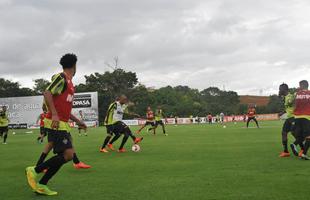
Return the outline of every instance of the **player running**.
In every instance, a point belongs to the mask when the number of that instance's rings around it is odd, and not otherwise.
[[[146,118],[146,122],[137,132],[138,135],[146,126],[151,125],[151,126],[152,127],[147,130],[149,131],[153,130],[153,135],[157,134],[156,133],[155,126],[155,121],[154,112],[152,110],[150,106],[148,106],[147,109]]]
[[[0,111],[0,135],[3,139],[3,144],[7,144],[8,130],[9,119],[8,116],[7,112],[7,108],[6,106],[2,106],[2,109]]]
[[[254,106],[250,106],[248,110],[247,116],[248,118],[246,125],[248,129],[249,125],[249,122],[253,120],[256,124],[257,128],[259,128],[259,126],[258,122],[256,118],[256,110]]]
[[[87,129],[83,129],[83,128],[79,126],[78,128],[79,136],[83,136],[82,135],[81,131],[84,130],[84,136],[85,136],[89,135],[87,133]],[[79,113],[79,120],[84,123],[84,119],[85,121],[84,116],[84,115],[82,110],[80,110]]]
[[[40,126],[40,134],[38,138],[37,137],[37,142],[42,144],[45,136],[47,135],[46,131],[44,127],[44,121],[46,114],[47,109],[46,108],[45,103],[42,108],[43,110],[43,111],[39,116],[37,120],[37,125],[39,122]]]
[[[167,136],[169,135],[167,134],[165,129],[165,125],[163,121],[165,118],[165,121],[167,121],[164,113],[160,106],[159,105],[155,112],[155,125],[154,129],[156,129],[158,126],[159,124],[162,128],[163,133],[166,137]]]
[[[295,101],[295,107],[294,111],[295,119],[295,129],[296,137],[298,138],[298,142],[301,147],[303,147],[303,143],[305,140],[305,143],[303,151],[301,154],[301,158],[305,160],[310,160],[310,158],[307,154],[308,150],[310,146],[310,94],[308,81],[304,80],[299,83],[300,87],[296,94]]]
[[[26,167],[26,174],[28,183],[34,192],[41,194],[50,196],[57,195],[57,192],[50,190],[47,186],[47,184],[50,180],[59,170],[62,166],[73,158],[75,153],[73,148],[71,135],[70,134],[70,126],[68,122],[70,119],[82,127],[86,128],[86,125],[71,114],[74,92],[74,87],[72,80],[76,72],[76,67],[77,57],[73,54],[66,54],[61,58],[60,63],[63,68],[63,72],[53,76],[51,85],[49,85],[44,93],[44,98],[48,107],[48,111],[44,123],[44,127],[46,128],[48,135],[48,140],[56,155],[36,167]],[[38,174],[47,169],[47,171],[43,176],[39,182],[37,180]]]
[[[118,152],[122,153],[126,152],[124,146],[126,143],[129,137],[131,137],[135,144],[140,143],[143,139],[143,137],[139,138],[135,137],[129,127],[123,122],[122,123],[124,113],[131,115],[138,116],[137,114],[131,113],[128,110],[128,99],[125,95],[121,95],[115,102],[111,103],[106,114],[106,117],[104,123],[106,127],[107,131],[107,136],[104,141],[102,147],[100,148],[100,152],[104,153],[108,153],[109,152],[106,147],[107,145],[110,150],[114,151],[113,143],[120,138],[121,134],[124,134],[124,136],[121,144],[118,150]],[[113,134],[115,136],[112,138]]]
[[[295,138],[295,142],[292,144],[290,146],[293,152],[297,157],[298,155],[298,151],[296,145],[299,145],[295,136],[294,129],[295,120],[294,115],[294,103],[295,95],[291,93],[289,93],[289,89],[288,85],[284,83],[280,85],[279,90],[279,95],[280,97],[284,97],[284,101],[285,111],[287,115],[287,119],[285,121],[283,125],[282,132],[282,138],[283,152],[280,153],[279,157],[289,157],[290,155],[289,151],[288,150],[288,134],[290,131]]]

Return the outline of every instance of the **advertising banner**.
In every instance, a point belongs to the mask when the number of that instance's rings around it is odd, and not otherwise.
[[[6,105],[8,110],[8,115],[10,122],[10,127],[19,128],[35,128],[39,127],[38,119],[40,114],[42,113],[43,96],[30,96],[28,97],[20,97],[4,98],[0,98],[0,106]],[[73,104],[73,108],[72,113],[76,116],[81,119],[89,126],[94,126],[98,125],[98,96],[97,92],[89,92],[87,93],[76,93],[74,97]]]

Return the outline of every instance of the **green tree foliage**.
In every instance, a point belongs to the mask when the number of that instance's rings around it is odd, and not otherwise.
[[[33,89],[36,94],[43,94],[43,93],[46,89],[50,83],[51,82],[47,80],[40,78],[42,79],[38,79],[34,80],[34,85]]]
[[[1,78],[0,79],[0,97],[11,97],[28,96],[35,95],[34,91],[28,88],[21,88],[19,83],[17,82],[15,82]]]
[[[240,105],[238,94],[233,91],[223,91],[216,87],[210,87],[201,91],[185,86],[175,86],[177,87],[168,86],[157,89],[150,89],[143,85],[138,83],[138,79],[136,73],[124,70],[116,67],[112,72],[107,71],[103,73],[96,73],[85,76],[86,82],[76,86],[76,92],[98,92],[99,112],[99,121],[103,122],[109,104],[114,101],[117,96],[121,94],[127,95],[132,103],[131,110],[145,117],[146,107],[150,106],[155,110],[158,105],[162,107],[167,116],[172,116],[187,117],[191,115],[205,116],[209,113],[215,115],[222,112],[228,115],[233,114],[243,114],[247,112],[247,105]],[[0,78],[0,97],[28,96],[42,93],[50,82],[44,79],[40,79],[34,80],[34,85],[33,89],[25,88],[21,88],[18,82],[14,82]],[[258,113],[271,113],[280,112],[283,108],[283,102],[276,95],[270,96],[270,103],[266,106],[257,108]]]

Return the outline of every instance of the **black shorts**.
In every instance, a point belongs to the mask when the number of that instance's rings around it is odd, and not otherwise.
[[[112,125],[106,125],[107,133],[109,135],[114,135],[112,134],[117,135],[122,134],[130,132],[130,131],[129,127],[123,122],[119,121],[114,124]]]
[[[150,126],[155,126],[155,122],[151,121],[146,121],[145,126],[152,125]]]
[[[297,137],[306,138],[304,137],[310,136],[310,121],[304,118],[295,118],[295,133]]]
[[[0,127],[0,134],[3,134],[4,132],[8,132],[8,126],[4,126],[6,127]]]
[[[44,127],[40,127],[40,134],[46,136],[47,134],[47,132],[45,128]]]
[[[158,120],[160,121],[156,121],[155,124],[156,126],[161,125],[163,126],[164,124],[162,120]]]
[[[286,133],[293,132],[295,127],[295,118],[293,117],[286,119],[283,125],[283,127],[282,131]]]
[[[48,134],[48,142],[53,142],[53,151],[55,154],[59,154],[63,153],[66,149],[70,149],[73,148],[72,143],[72,138],[70,133],[66,131],[54,130],[50,129],[46,129],[46,130]]]

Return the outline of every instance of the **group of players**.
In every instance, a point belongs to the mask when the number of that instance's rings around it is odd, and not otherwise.
[[[282,138],[283,152],[280,153],[280,157],[289,157],[290,155],[288,148],[288,133],[291,132],[295,139],[295,141],[289,145],[294,155],[299,157],[304,160],[310,160],[310,158],[307,154],[308,150],[310,146],[310,96],[309,85],[308,81],[304,80],[299,82],[299,87],[296,92],[291,92],[287,84],[281,84],[279,88],[279,96],[283,97],[284,101],[285,109],[287,117],[283,126],[282,133]],[[298,145],[301,148],[298,151]]]
[[[57,192],[52,190],[47,187],[48,183],[60,169],[63,165],[72,160],[76,169],[87,169],[92,167],[79,160],[75,151],[70,131],[69,121],[73,121],[78,125],[80,135],[82,130],[86,131],[87,127],[84,122],[81,116],[77,117],[71,113],[72,109],[73,98],[75,90],[72,80],[76,72],[77,57],[73,54],[65,54],[60,60],[60,64],[64,71],[52,77],[52,81],[44,93],[44,104],[43,108],[44,112],[40,116],[40,136],[36,139],[41,143],[47,134],[48,141],[35,166],[26,167],[26,175],[28,183],[32,190],[36,193],[50,196],[57,195]],[[143,137],[136,137],[127,125],[123,121],[123,115],[127,114],[140,117],[136,114],[128,111],[128,99],[125,95],[121,95],[109,106],[104,123],[108,134],[103,143],[100,152],[106,153],[110,150],[114,151],[113,143],[119,139],[123,134],[123,138],[120,146],[118,152],[122,153],[126,151],[124,147],[129,137],[137,144],[143,140]],[[158,125],[162,126],[164,135],[166,132],[165,127],[162,121],[164,117],[163,110],[159,107],[154,114],[150,108],[147,110],[147,120],[145,125],[152,125],[153,135]],[[55,155],[47,160],[47,156],[52,149]],[[9,122],[3,122],[0,117],[0,128],[2,123],[6,123],[6,128]],[[38,180],[40,174],[42,174],[41,180]]]
[[[74,91],[74,87],[72,80],[76,72],[77,57],[73,54],[66,54],[60,60],[63,69],[62,73],[57,74],[52,77],[52,82],[45,91],[44,96],[45,103],[47,107],[47,111],[44,117],[44,129],[47,133],[48,137],[48,142],[38,160],[37,165],[26,168],[26,175],[28,183],[33,191],[39,194],[46,195],[57,195],[57,192],[51,190],[46,186],[50,180],[59,170],[65,164],[73,159],[75,168],[89,168],[91,167],[78,160],[71,138],[69,120],[73,121],[78,125],[80,130],[87,128],[83,121],[71,114]],[[284,125],[282,136],[284,151],[280,157],[285,157],[289,156],[287,145],[287,133],[291,131],[297,140],[291,146],[294,154],[298,156],[297,144],[301,149],[300,157],[306,160],[310,159],[306,154],[310,146],[310,92],[308,89],[308,82],[302,81],[300,84],[300,89],[293,95],[289,94],[287,85],[283,84],[280,88],[280,95],[285,96],[286,110],[289,116]],[[105,120],[108,135],[105,139],[99,151],[107,154],[108,150],[114,150],[113,143],[119,139],[123,134],[123,138],[120,146],[118,152],[125,152],[124,146],[130,136],[135,144],[139,143],[144,139],[141,137],[136,137],[127,125],[123,121],[123,116],[125,113],[133,116],[140,117],[128,111],[128,99],[125,95],[121,95],[109,106]],[[163,129],[163,133],[166,134],[165,126],[162,119],[166,117],[160,107],[154,112],[148,107],[146,118],[146,123],[138,130],[137,134],[148,125],[151,125],[150,131],[156,134],[156,129],[160,124]],[[253,120],[257,123],[255,116],[255,108],[250,108],[248,115],[248,122]],[[55,156],[45,160],[48,154],[53,149]],[[38,176],[42,173],[42,177],[38,182]],[[289,114],[294,114],[294,120]],[[41,141],[42,137],[37,139]]]

